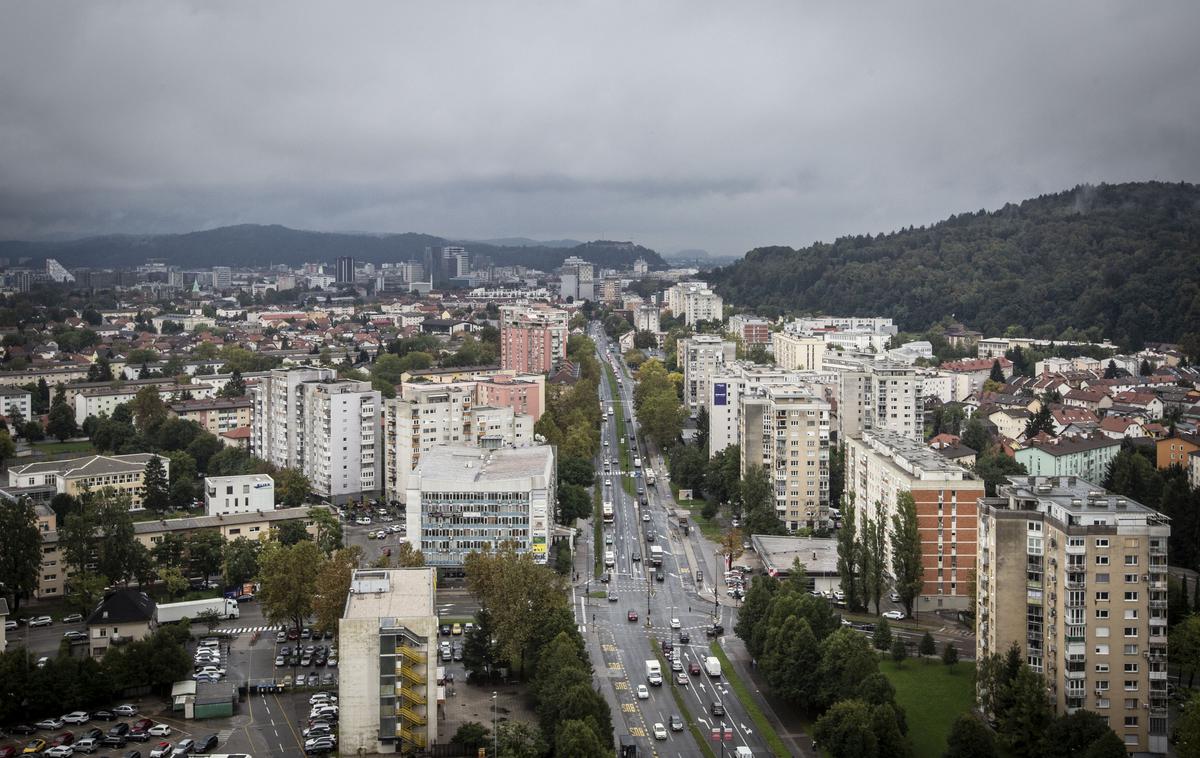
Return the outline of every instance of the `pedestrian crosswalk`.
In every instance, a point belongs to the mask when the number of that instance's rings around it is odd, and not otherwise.
[[[217,629],[228,634],[238,634],[258,632],[274,632],[282,630],[284,627],[281,625],[276,625],[272,626],[263,626],[221,629]]]

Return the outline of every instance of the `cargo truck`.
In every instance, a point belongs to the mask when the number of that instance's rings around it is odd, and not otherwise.
[[[157,606],[157,620],[158,624],[172,623],[187,617],[193,623],[197,621],[199,616],[207,611],[214,611],[219,619],[235,619],[240,617],[240,610],[236,600],[222,597],[203,600],[198,600],[167,604],[161,604]]]
[[[654,686],[660,686],[663,682],[660,664],[657,660],[645,660],[647,682]]]
[[[721,673],[721,664],[719,659],[714,656],[709,656],[705,659],[705,663],[704,665],[706,673],[711,677],[720,677]]]
[[[651,565],[657,567],[661,566],[663,561],[663,550],[661,546],[655,545],[651,545],[649,550]]]

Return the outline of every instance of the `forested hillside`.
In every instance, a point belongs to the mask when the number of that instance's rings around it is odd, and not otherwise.
[[[1081,187],[988,211],[953,216],[928,228],[910,228],[884,235],[847,237],[797,250],[786,247],[758,248],[737,263],[706,275],[731,304],[769,311],[892,316],[904,330],[921,330],[948,316],[992,336],[1017,326],[1025,335],[1048,338],[1101,335],[1131,347],[1147,341],[1176,341],[1200,330],[1200,186],[1150,182]]]
[[[377,234],[327,233],[293,229],[281,226],[246,224],[180,234],[139,235],[115,235],[60,242],[0,241],[0,256],[12,259],[54,257],[67,267],[132,267],[154,258],[185,267],[218,265],[255,266],[278,264],[298,265],[310,261],[332,261],[341,255],[376,263],[422,260],[426,247],[461,244],[475,256],[486,256],[496,265],[521,265],[544,270],[558,267],[567,256],[574,255],[605,266],[628,268],[640,256],[658,270],[667,266],[657,252],[629,242],[598,241],[563,247],[541,246],[504,246],[479,242],[456,243],[441,237],[417,233]]]

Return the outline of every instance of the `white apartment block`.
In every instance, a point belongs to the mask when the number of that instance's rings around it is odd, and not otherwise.
[[[439,447],[426,453],[417,469],[410,478],[406,502],[407,541],[425,555],[426,565],[460,567],[470,552],[495,550],[504,542],[515,542],[517,553],[530,553],[536,562],[546,564],[556,502],[556,468],[554,447],[542,446],[490,450],[464,446]]]
[[[739,444],[741,399],[745,395],[754,393],[758,388],[771,385],[810,384],[815,375],[797,371],[788,371],[775,367],[769,367],[743,361],[733,361],[718,368],[710,378],[707,385],[708,395],[704,404],[709,416],[709,448],[710,458],[731,445]]]
[[[653,304],[644,304],[638,306],[634,313],[634,326],[637,331],[644,331],[655,333],[660,332],[660,312],[658,306]]]
[[[0,387],[0,413],[7,417],[11,417],[15,413],[19,413],[23,419],[30,420],[32,413],[31,392],[17,387]]]
[[[702,334],[677,341],[678,361],[682,368],[684,377],[684,402],[690,414],[695,414],[708,396],[708,380],[721,366],[734,360],[736,356],[736,343],[724,340],[720,336]]]
[[[839,440],[844,440],[869,429],[889,430],[912,439],[922,440],[924,432],[923,409],[923,378],[914,367],[887,361],[862,361],[848,366],[848,370],[840,372],[838,394],[838,428]]]
[[[943,608],[965,610],[971,605],[969,574],[975,566],[977,500],[985,494],[983,481],[919,441],[887,430],[873,430],[842,440],[845,446],[845,494],[847,503],[852,501],[859,530],[868,517],[877,522],[882,521],[890,533],[897,510],[897,497],[904,492],[911,493],[915,502],[925,575],[917,610],[932,610]],[[891,566],[891,543],[885,542],[885,565]]]
[[[998,488],[997,497],[979,499],[979,551],[977,561],[976,658],[1005,651],[1015,642],[1028,666],[1045,677],[1048,698],[1060,715],[1086,709],[1103,716],[1132,756],[1160,756],[1168,753],[1168,681],[1167,590],[1169,519],[1153,509],[1075,477],[1014,476]]]
[[[829,444],[831,405],[806,387],[794,385],[760,386],[755,393],[741,398],[741,469],[744,475],[753,465],[766,468],[775,490],[776,514],[789,531],[804,528],[828,528],[831,524],[829,509]]]
[[[146,384],[122,384],[115,387],[97,387],[78,390],[74,396],[76,423],[80,425],[90,416],[111,415],[118,405],[131,401]],[[169,383],[157,385],[159,395],[165,403],[169,404],[189,396],[194,399],[214,398],[216,391],[212,385],[199,383],[182,385]]]
[[[826,345],[825,341],[818,336],[793,334],[785,332],[776,332],[771,335],[775,363],[782,368],[790,370],[822,371]]]
[[[818,330],[861,331],[883,333],[891,335],[898,333],[898,329],[891,318],[874,317],[828,316],[798,318],[788,324],[788,330],[794,329],[798,332],[810,332]]]
[[[693,325],[699,321],[724,321],[723,301],[721,297],[710,290],[707,283],[695,281],[678,283],[666,290],[667,307],[675,317],[683,317],[686,324]]]
[[[275,510],[274,479],[268,475],[260,474],[216,477],[206,477],[204,484],[206,515],[211,516],[266,512]]]
[[[560,293],[563,298],[570,297],[576,301],[595,300],[595,271],[592,263],[576,256],[570,256],[563,261],[560,274]]]
[[[384,402],[384,490],[389,499],[404,502],[407,497],[412,474],[429,451],[446,446],[465,446],[522,447],[532,444],[534,423],[530,414],[516,413],[511,407],[496,407],[479,404],[478,385],[472,381],[441,384],[402,384],[399,396]]]
[[[376,470],[380,462],[376,455],[382,405],[380,394],[364,381],[339,380],[332,369],[301,367],[293,369],[275,369],[251,391],[254,401],[254,418],[251,439],[254,454],[278,466],[298,469],[310,479],[314,492],[332,498],[343,498],[379,489]]]

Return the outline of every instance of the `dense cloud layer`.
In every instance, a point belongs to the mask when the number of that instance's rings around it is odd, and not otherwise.
[[[429,3],[147,2],[3,4],[0,28],[0,238],[29,238],[96,233],[181,231],[249,221],[327,230],[414,231],[461,237],[632,238],[665,251],[695,247],[732,254],[760,244],[802,244],[840,234],[887,230],[1094,181],[1200,179],[1199,3],[853,4],[641,2]]]

